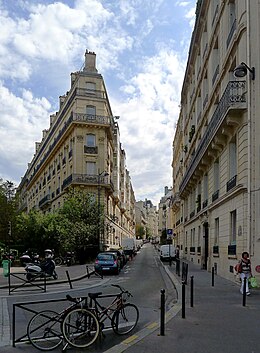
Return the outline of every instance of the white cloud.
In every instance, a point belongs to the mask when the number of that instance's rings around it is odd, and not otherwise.
[[[172,143],[176,121],[179,113],[179,107],[180,91],[186,63],[179,59],[178,55],[172,51],[163,50],[153,57],[143,59],[143,70],[130,80],[128,85],[122,88],[127,95],[130,91],[132,93],[125,102],[119,102],[111,99],[113,107],[116,107],[116,114],[121,115],[119,122],[121,139],[127,155],[127,164],[131,174],[136,194],[144,198],[148,195],[154,194],[157,203],[163,192],[157,189],[171,184],[171,171]]]
[[[33,96],[32,92],[24,90],[22,96],[18,97],[13,94],[5,87],[0,82],[0,104],[1,108],[0,121],[0,138],[1,142],[0,147],[1,162],[0,163],[1,171],[5,171],[9,178],[10,179],[14,179],[8,173],[8,171],[26,169],[26,165],[30,161],[35,150],[35,142],[41,140],[42,134],[42,130],[47,126],[49,119],[50,103],[44,98],[37,98]]]
[[[137,199],[149,197],[155,202],[159,201],[165,185],[171,185],[171,171],[172,143],[175,123],[179,112],[178,104],[185,66],[189,28],[195,18],[195,8],[189,10],[196,0],[178,2],[178,10],[171,0],[120,0],[120,2],[96,0],[52,1],[34,0],[36,1],[17,0],[16,5],[0,0],[0,19],[2,26],[0,37],[0,100],[1,107],[0,122],[0,163],[1,177],[12,180],[23,173],[35,150],[35,141],[41,141],[42,130],[49,127],[50,102],[58,102],[58,97],[68,89],[70,71],[79,70],[83,62],[85,49],[97,52],[97,70],[104,76],[113,112],[121,117],[119,121],[121,141],[127,157],[127,166],[130,173]],[[175,34],[176,22],[184,28],[179,37]],[[164,39],[164,30],[169,31]],[[173,16],[171,10],[176,11]]]

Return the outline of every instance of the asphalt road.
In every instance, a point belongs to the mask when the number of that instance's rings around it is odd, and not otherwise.
[[[68,283],[59,284],[50,286],[47,293],[38,293],[32,292],[15,296],[13,295],[7,298],[9,312],[12,313],[12,309],[13,303],[44,300],[49,303],[30,304],[28,307],[37,311],[48,309],[57,311],[61,310],[68,305],[68,301],[51,302],[51,300],[64,299],[67,293],[73,296],[83,296],[90,292],[103,292],[103,294],[110,294],[116,291],[110,284],[119,284],[123,287],[131,292],[133,296],[130,301],[138,307],[140,314],[139,322],[134,332],[141,330],[146,326],[154,322],[158,322],[160,318],[160,302],[162,289],[166,289],[166,304],[169,309],[176,300],[176,292],[172,283],[169,279],[159,258],[158,251],[149,243],[144,245],[133,260],[127,263],[119,275],[107,275],[102,279],[96,278],[86,279],[73,283],[73,289],[69,288]],[[126,336],[116,336],[111,330],[105,332],[105,336],[100,338],[97,343],[85,351],[94,351],[98,353],[104,352],[128,337]],[[16,337],[20,337],[26,333],[27,324],[32,314],[29,312],[18,308],[16,312]],[[24,344],[18,344],[16,350],[17,351],[34,353],[39,351],[30,345]],[[69,270],[73,279],[73,271],[77,272],[76,266],[72,266]],[[70,347],[69,352],[73,353],[79,351]],[[3,352],[9,352],[8,347],[2,348]],[[61,352],[61,347],[52,352]],[[10,346],[10,353],[12,348]]]

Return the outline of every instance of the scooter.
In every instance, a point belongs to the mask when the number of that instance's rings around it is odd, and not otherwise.
[[[55,263],[53,259],[52,258],[52,254],[46,253],[46,250],[45,252],[45,260],[38,264],[28,263],[25,267],[26,274],[26,278],[29,282],[30,281],[37,278],[52,277],[55,279],[58,279],[58,276],[55,270]]]
[[[25,267],[26,265],[30,263],[31,264],[40,264],[40,262],[39,255],[36,253],[31,253],[31,256],[27,250],[20,258],[21,265]]]

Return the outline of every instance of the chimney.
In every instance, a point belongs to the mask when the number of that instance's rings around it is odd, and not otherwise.
[[[90,52],[87,50],[86,49],[85,56],[85,66],[83,70],[83,71],[92,72],[96,73],[97,72],[96,65],[96,54],[94,52]]]

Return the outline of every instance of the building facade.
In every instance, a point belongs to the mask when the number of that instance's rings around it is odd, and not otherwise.
[[[147,238],[157,239],[158,237],[158,212],[156,206],[154,206],[150,200],[145,199],[145,201],[139,201],[135,203],[136,221],[136,225],[142,227],[144,231],[144,235],[143,239],[149,239]]]
[[[85,51],[85,64],[83,70],[71,74],[71,86],[69,91],[64,95],[60,97],[59,111],[50,116],[50,127],[43,131],[42,142],[36,142],[36,148],[34,156],[20,184],[19,189],[21,208],[26,211],[37,208],[43,212],[52,212],[61,206],[67,191],[72,187],[82,188],[96,197],[99,205],[104,207],[105,216],[104,233],[101,240],[104,248],[120,246],[123,237],[135,235],[135,197],[129,172],[126,168],[126,156],[120,142],[119,128],[117,121],[118,117],[113,116],[103,78],[96,68],[96,53]]]
[[[174,233],[176,233],[176,243],[180,244],[182,256],[209,270],[213,269],[222,276],[234,281],[233,268],[240,258],[243,251],[249,251],[254,269],[260,262],[259,208],[260,194],[260,174],[259,165],[260,141],[259,96],[260,82],[259,53],[260,45],[259,41],[260,25],[259,16],[260,2],[247,0],[243,1],[222,0],[206,1],[197,1],[196,20],[190,46],[189,54],[181,96],[181,107],[173,144],[173,197],[171,203]]]

